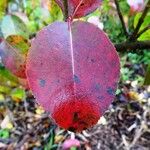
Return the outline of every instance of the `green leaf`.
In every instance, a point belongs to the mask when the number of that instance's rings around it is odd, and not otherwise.
[[[11,35],[18,35],[22,36],[26,39],[30,38],[29,37],[29,34],[26,26],[24,22],[18,17],[14,15],[9,15],[5,16],[2,20],[1,27],[1,31],[4,37],[5,38],[6,38]]]
[[[51,4],[50,13],[53,19],[53,21],[60,20],[58,21],[62,21],[63,20],[63,16],[62,12],[60,8],[55,2],[55,0],[51,0]]]
[[[30,19],[32,20],[36,19],[34,20],[40,19],[40,21],[46,21],[44,22],[48,23],[52,22],[52,19],[50,14],[48,10],[44,8],[40,7],[37,7],[34,11],[33,9],[33,13],[30,15]]]
[[[1,0],[0,3],[0,19],[2,19],[2,18],[5,14],[6,9],[7,5],[7,0]]]
[[[5,86],[1,86],[0,84],[0,93],[2,93],[9,94],[11,90],[11,88]]]
[[[10,85],[15,86],[17,85],[18,81],[17,77],[15,76],[3,66],[2,65],[0,62],[0,83],[3,84],[1,83],[7,84],[8,80],[10,83]]]
[[[140,28],[140,32],[142,30],[149,25],[150,25],[150,13],[148,13],[144,20],[144,21],[141,26]],[[140,41],[150,40],[150,29],[148,30],[141,35],[138,39]],[[140,17],[141,17],[141,13],[139,13],[135,16],[134,21],[134,26],[135,28],[138,22]]]
[[[53,129],[50,129],[50,133],[51,133],[49,137],[48,141],[45,145],[44,148],[44,150],[51,150],[55,147],[56,147],[58,146],[54,144],[54,136],[55,136],[53,132]]]
[[[0,138],[5,139],[9,138],[9,131],[6,129],[1,129],[0,132]]]
[[[2,102],[6,99],[5,98],[3,94],[0,94],[0,102]]]
[[[11,95],[12,99],[18,102],[19,102],[24,99],[25,99],[26,96],[25,91],[26,90],[19,88],[14,89],[11,93]]]
[[[150,65],[149,63],[147,70],[145,78],[144,85],[150,85]]]

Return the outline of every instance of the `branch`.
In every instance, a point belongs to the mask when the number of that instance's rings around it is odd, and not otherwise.
[[[149,0],[140,18],[134,31],[130,38],[130,40],[134,41],[135,39],[136,41],[136,37],[141,26],[144,21],[144,19],[146,16],[150,7],[150,0]]]
[[[118,52],[125,52],[129,50],[144,49],[149,49],[150,51],[150,41],[137,41],[133,42],[125,42],[118,44],[115,45],[116,48]]]
[[[120,7],[118,1],[119,0],[114,0],[117,10],[118,15],[120,19],[124,32],[127,38],[128,36],[128,34],[126,26],[124,21],[123,16],[121,12]]]
[[[149,25],[146,27],[137,34],[136,38],[140,37],[143,33],[150,29],[150,25]]]
[[[67,21],[68,17],[68,0],[63,0],[64,10],[64,20]]]

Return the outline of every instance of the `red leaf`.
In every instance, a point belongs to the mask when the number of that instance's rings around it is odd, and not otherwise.
[[[68,7],[69,11],[68,9],[69,16],[75,18],[79,18],[84,16],[92,12],[96,9],[98,8],[102,1],[103,0],[68,0]],[[61,8],[63,12],[64,10],[63,0],[55,0]]]
[[[33,42],[30,50],[28,55],[27,64],[27,76],[29,83],[29,85],[38,101],[45,109],[51,113],[51,115],[60,126],[66,129],[74,131],[80,131],[89,127],[97,123],[98,120],[108,107],[112,101],[115,95],[115,91],[117,86],[117,82],[119,78],[119,71],[120,67],[119,63],[119,59],[114,47],[104,32],[99,29],[95,26],[89,23],[79,21],[72,23],[71,28],[69,28],[67,23],[63,22],[56,22],[46,27],[37,34],[37,36]]]

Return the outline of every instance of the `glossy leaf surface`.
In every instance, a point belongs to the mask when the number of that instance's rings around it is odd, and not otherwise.
[[[102,1],[103,0],[68,0],[68,13],[70,17],[79,18],[84,16],[92,12],[96,9],[98,8]],[[63,0],[55,0],[61,8],[64,13],[64,5]]]
[[[117,86],[117,82],[119,78],[119,71],[120,67],[119,63],[119,59],[114,47],[108,38],[105,33],[95,26],[89,23],[79,21],[77,22],[73,22],[70,29],[67,23],[60,22],[56,22],[46,27],[38,33],[34,41],[33,42],[27,58],[27,76],[29,83],[31,89],[39,104],[41,104],[45,110],[49,111],[51,115],[60,126],[66,129],[73,131],[80,131],[89,127],[97,123],[98,120],[108,107],[112,101],[115,95],[115,91]]]

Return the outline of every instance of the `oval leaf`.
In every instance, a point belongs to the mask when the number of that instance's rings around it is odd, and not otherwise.
[[[68,10],[69,16],[75,18],[79,18],[84,16],[92,12],[96,9],[98,8],[102,1],[103,0],[68,0]],[[64,6],[63,0],[55,0],[61,8],[63,12],[65,7]]]
[[[1,24],[1,31],[4,37],[5,38],[6,38],[11,35],[18,35],[22,36],[27,39],[29,38],[29,35],[28,30],[26,26],[22,20],[18,17],[14,15],[8,15],[4,17]],[[9,28],[8,26],[9,24]]]
[[[56,22],[46,27],[38,33],[32,44],[31,48],[28,55],[27,62],[27,77],[30,87],[38,101],[45,109],[51,113],[51,115],[60,126],[66,129],[73,131],[80,131],[89,127],[97,123],[98,120],[108,107],[112,101],[115,95],[115,91],[117,86],[117,82],[119,78],[119,71],[120,67],[119,63],[119,59],[114,47],[104,32],[100,30],[95,26],[89,23],[79,21],[72,23],[71,27],[68,27],[68,23],[62,22]]]

